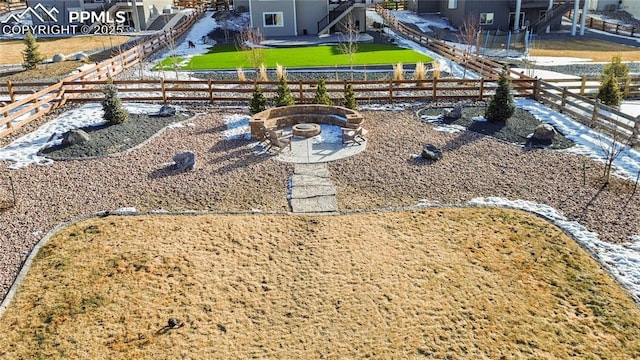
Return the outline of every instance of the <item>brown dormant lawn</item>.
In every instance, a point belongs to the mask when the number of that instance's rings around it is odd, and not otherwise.
[[[610,62],[613,56],[620,56],[622,61],[640,61],[640,48],[636,47],[628,46],[606,41],[593,39],[577,39],[547,40],[536,41],[531,44],[530,55],[535,56],[568,57],[575,57],[579,58],[590,59],[596,62]]]
[[[60,231],[39,253],[20,290],[0,322],[0,358],[50,359],[59,358],[157,359],[314,358],[441,358],[630,359],[640,354],[640,311],[634,302],[590,256],[560,230],[534,215],[512,210],[486,209],[432,209],[428,210],[331,216],[235,215],[109,217],[79,222]],[[177,319],[176,326],[168,327],[169,318]]]
[[[50,39],[44,38],[37,40],[40,53],[47,58],[51,58],[56,54],[60,53],[68,55],[84,51],[97,50],[105,50],[122,44],[131,38],[127,36],[74,36],[66,38],[54,38]],[[26,48],[22,40],[5,40],[0,42],[0,65],[13,64],[20,64],[23,62],[22,51]]]

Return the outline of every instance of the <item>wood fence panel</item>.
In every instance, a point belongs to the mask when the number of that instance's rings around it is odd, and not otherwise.
[[[169,36],[176,38],[181,36],[201,17],[205,10],[203,6],[199,6],[195,12],[189,15],[180,23],[170,30],[170,34],[162,33],[142,44],[137,45],[119,55],[103,61],[90,68],[69,76],[59,83],[41,90],[22,100],[14,101],[9,105],[0,107],[0,131],[0,137],[10,134],[18,128],[25,125],[67,101],[73,99],[83,93],[79,89],[89,89],[97,85],[85,84],[84,80],[99,80],[108,76],[114,76],[141,61],[141,57],[147,57],[159,50],[166,43]],[[37,110],[34,114],[14,124],[14,120],[30,112],[24,109],[15,110],[20,106],[30,103],[41,104],[43,95],[52,92],[57,95],[44,97],[51,102],[44,112],[32,105],[26,108],[31,111]],[[70,91],[64,98],[60,98],[66,91]],[[22,94],[22,91],[14,94]]]

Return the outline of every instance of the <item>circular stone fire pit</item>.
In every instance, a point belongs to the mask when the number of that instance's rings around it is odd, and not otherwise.
[[[294,136],[306,137],[306,138],[315,136],[321,133],[321,129],[320,125],[313,123],[300,123],[292,126],[292,132]]]

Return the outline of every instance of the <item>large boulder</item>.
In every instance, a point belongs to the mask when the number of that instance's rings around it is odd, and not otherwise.
[[[71,146],[77,144],[83,143],[92,140],[89,134],[83,130],[79,129],[74,129],[67,132],[62,135],[62,146]]]
[[[62,62],[66,60],[66,56],[63,54],[60,53],[56,54],[52,57],[52,61],[55,63],[57,63]]]
[[[541,124],[535,127],[532,138],[539,141],[543,141],[547,142],[553,140],[556,134],[556,132],[553,126],[548,124]]]
[[[173,106],[167,105],[163,105],[160,109],[157,114],[157,116],[162,117],[168,117],[175,116],[176,112],[176,110]]]
[[[462,117],[462,112],[463,108],[461,104],[457,104],[452,110],[448,111],[443,114],[443,119],[446,121],[453,121],[457,120]]]
[[[429,144],[425,144],[422,151],[421,155],[423,159],[436,161],[442,158],[442,150],[439,148],[433,145]]]
[[[195,167],[196,160],[195,159],[195,153],[191,151],[183,151],[174,155],[173,160],[175,164],[175,169],[180,172],[185,172],[193,170]]]

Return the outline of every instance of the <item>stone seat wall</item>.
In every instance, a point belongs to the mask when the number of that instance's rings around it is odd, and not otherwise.
[[[277,128],[290,127],[299,123],[308,123],[325,124],[345,127],[356,128],[363,123],[364,118],[359,112],[345,107],[313,104],[311,105],[295,105],[271,108],[256,114],[251,118],[249,122],[252,138],[257,139],[264,139],[264,135],[262,131],[262,127],[273,128]]]

